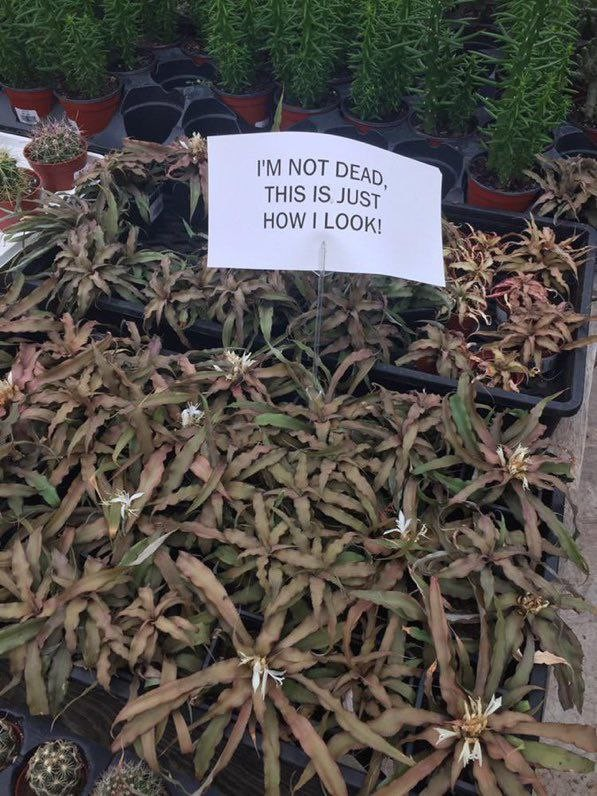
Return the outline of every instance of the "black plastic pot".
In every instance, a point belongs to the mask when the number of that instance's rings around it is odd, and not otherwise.
[[[427,140],[415,139],[399,143],[392,149],[395,153],[439,168],[442,174],[442,199],[461,182],[464,163],[463,155],[455,148],[447,144],[434,145]]]
[[[587,136],[580,132],[574,132],[565,134],[559,137],[555,143],[555,148],[558,154],[565,157],[580,155],[584,157],[588,157],[597,158],[597,147]]]
[[[166,91],[162,87],[152,85],[132,89],[128,91],[122,104],[122,111],[124,126],[128,136],[157,143],[164,143],[168,138],[179,121],[184,105],[184,97],[178,90]]]
[[[210,64],[197,65],[187,57],[183,59],[169,60],[160,62],[156,65],[152,73],[153,79],[162,86],[165,90],[180,89],[204,83],[211,83],[215,76],[215,68]]]
[[[185,134],[190,137],[194,133],[199,133],[204,137],[215,135],[233,134],[242,132],[238,119],[224,104],[213,98],[207,98],[192,101],[185,111],[181,123]]]

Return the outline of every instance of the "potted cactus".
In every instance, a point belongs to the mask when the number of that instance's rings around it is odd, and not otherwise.
[[[36,174],[30,170],[21,168],[14,157],[7,150],[0,150],[0,230],[6,229],[17,222],[21,213],[35,208],[37,199],[39,195],[39,180]]]
[[[37,747],[27,764],[20,773],[17,779],[15,789],[15,796],[79,796],[82,792],[86,782],[87,774],[87,764],[81,751],[75,743],[62,739],[45,742]]]
[[[66,120],[47,120],[42,122],[34,129],[31,141],[25,147],[24,154],[31,167],[40,179],[43,187],[50,191],[69,190],[73,187],[75,174],[85,166],[87,159],[87,146],[85,140],[74,126]]]
[[[100,21],[83,8],[81,13],[68,14],[65,19],[60,19],[55,23],[60,25],[62,43],[60,54],[61,87],[57,96],[66,113],[77,125],[82,134],[89,136],[96,134],[107,126],[120,105],[121,87],[119,80],[108,73],[108,53]]]
[[[17,0],[4,0],[0,5],[0,85],[4,90],[18,120],[24,124],[33,124],[50,113],[55,101],[52,89],[46,85],[46,78],[43,73],[43,51],[38,45],[37,40],[30,40],[28,25],[30,18],[34,18],[39,0],[34,0],[24,8],[24,4]]]
[[[255,0],[240,3],[235,0],[210,0],[206,8],[206,37],[208,53],[216,60],[219,74],[219,80],[214,90],[217,96],[248,123],[254,126],[263,127],[268,125],[271,117],[273,97],[273,84],[263,73],[261,62],[257,24],[258,8]]]
[[[20,752],[22,744],[22,731],[18,725],[7,717],[2,717],[0,720],[0,771],[2,771],[14,763]]]
[[[140,761],[134,762],[123,761],[109,769],[96,784],[92,792],[92,796],[169,796],[161,777],[151,771],[145,763]]]

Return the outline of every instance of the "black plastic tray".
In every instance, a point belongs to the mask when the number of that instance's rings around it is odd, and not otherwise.
[[[545,397],[560,392],[561,394],[548,403],[543,416],[550,430],[554,429],[560,418],[577,414],[583,401],[587,355],[586,347],[559,354],[559,378],[533,381],[539,388],[533,393],[522,390],[518,393],[478,385],[478,400],[495,407],[530,410]],[[558,239],[579,235],[578,245],[592,247],[583,266],[579,270],[579,281],[572,286],[570,299],[576,311],[588,315],[591,310],[593,278],[597,248],[597,232],[584,224],[536,217],[538,225],[555,228]],[[417,389],[442,394],[456,391],[457,381],[410,367],[379,363],[370,371],[371,382],[399,390]],[[443,204],[443,214],[448,220],[460,224],[468,223],[481,230],[501,233],[522,231],[526,226],[528,216],[479,209],[464,205]],[[103,323],[118,326],[125,320],[143,324],[143,311],[141,306],[116,298],[100,298],[87,314]],[[220,324],[204,319],[184,330],[191,346],[199,348],[216,348],[222,346],[222,329]],[[175,350],[184,350],[184,346],[172,330],[163,325],[158,331],[163,336],[166,346]],[[587,336],[589,326],[588,322],[577,332],[577,336]]]
[[[97,782],[106,771],[121,760],[121,755],[115,755],[109,750],[85,737],[73,732],[61,722],[53,722],[49,717],[33,717],[24,709],[11,703],[9,699],[1,699],[0,704],[0,716],[14,722],[19,728],[22,734],[22,744],[20,752],[14,763],[0,771],[0,793],[4,796],[14,793],[17,779],[36,748],[47,741],[62,739],[74,742],[81,750],[87,765],[87,777],[85,785],[81,792],[81,796],[89,796]],[[164,783],[169,796],[184,796],[196,788],[196,783],[189,778],[180,777],[179,772],[175,772],[175,778],[180,781],[180,787],[169,783]],[[132,762],[138,759],[129,749],[124,752],[124,759]],[[219,796],[217,789],[210,789],[207,796]]]
[[[522,389],[519,393],[506,391],[502,389],[478,386],[478,399],[497,407],[530,410],[545,397],[563,391],[562,395],[549,402],[544,412],[544,418],[549,421],[552,431],[559,418],[573,415],[578,412],[583,401],[587,353],[585,347],[560,354],[561,378],[557,381],[544,382],[540,394],[529,394]],[[570,299],[576,311],[588,315],[591,309],[592,286],[596,255],[597,234],[591,227],[578,223],[563,221],[555,222],[550,218],[535,217],[538,226],[555,228],[558,240],[574,235],[579,235],[578,246],[592,246],[584,266],[579,269],[579,281],[572,287]],[[458,381],[408,367],[400,367],[379,363],[372,369],[370,378],[375,382],[396,389],[423,389],[429,392],[447,394],[456,390]],[[497,212],[459,205],[443,204],[443,214],[448,220],[460,224],[468,223],[483,231],[493,231],[498,233],[519,232],[525,229],[528,217],[522,214]],[[589,326],[588,322],[577,332],[577,336],[587,336]]]

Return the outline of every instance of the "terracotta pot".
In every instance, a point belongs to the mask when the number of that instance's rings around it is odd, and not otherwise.
[[[38,175],[28,169],[21,169],[30,176],[34,184],[32,188],[26,196],[21,199],[19,208],[16,203],[0,201],[0,231],[5,230],[15,224],[20,220],[20,216],[36,209],[38,200],[40,195],[40,181]]]
[[[388,121],[369,121],[361,119],[353,114],[350,110],[350,100],[344,99],[341,104],[341,114],[346,119],[364,135],[370,132],[375,131],[383,132],[393,128],[401,124],[406,117],[408,110],[407,106],[403,104],[397,113],[395,117]]]
[[[312,119],[335,110],[339,104],[339,98],[323,107],[314,109],[306,109],[299,106],[295,106],[287,103],[283,103],[282,108],[280,130],[287,130],[300,122]]]
[[[253,126],[260,128],[269,126],[272,117],[273,97],[273,85],[266,89],[256,92],[244,94],[231,94],[214,88],[214,94],[228,107],[244,120]]]
[[[182,52],[196,64],[201,65],[211,63],[211,59],[207,52],[195,50],[189,43],[183,43],[180,48]]]
[[[482,184],[471,174],[469,165],[467,176],[467,191],[466,200],[468,204],[473,206],[522,213],[529,209],[538,197],[540,192],[538,188],[519,192],[504,191]]]
[[[87,137],[91,136],[105,129],[120,106],[122,88],[120,84],[116,89],[104,97],[88,100],[81,100],[71,99],[63,95],[56,94],[68,117],[76,123],[81,133]]]
[[[462,146],[471,139],[476,129],[476,125],[472,124],[468,132],[461,135],[452,135],[430,134],[426,133],[422,127],[416,111],[412,111],[409,117],[409,124],[416,133],[426,139],[430,146],[435,147],[439,147],[445,145],[450,145],[454,147]]]
[[[54,94],[51,88],[17,89],[1,84],[8,98],[12,108],[17,118],[22,124],[31,125],[35,124],[50,113],[55,103],[55,99]]]
[[[73,188],[75,174],[85,166],[87,161],[87,149],[86,144],[84,151],[76,157],[70,160],[58,163],[47,164],[32,160],[28,153],[30,145],[27,145],[24,149],[24,154],[31,167],[40,179],[43,187],[47,190],[52,192],[69,190]]]

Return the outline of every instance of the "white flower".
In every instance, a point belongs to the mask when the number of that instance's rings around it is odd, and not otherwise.
[[[131,515],[135,513],[134,509],[132,507],[132,502],[144,496],[144,492],[140,492],[130,495],[124,492],[119,492],[117,495],[109,500],[107,504],[120,504],[120,511],[121,519],[124,521],[127,515]]]
[[[395,527],[383,532],[384,536],[391,534],[398,534],[401,542],[411,543],[417,541],[418,539],[426,536],[427,528],[423,523],[419,529],[417,529],[417,522],[415,519],[414,524],[412,519],[406,518],[402,510],[400,510],[397,518]],[[389,540],[392,545],[400,548],[400,542],[393,540]]]
[[[188,403],[186,408],[181,413],[181,425],[183,429],[192,425],[199,425],[205,413],[195,404]]]
[[[193,133],[188,141],[181,139],[179,143],[183,148],[188,150],[192,157],[194,165],[205,160],[207,156],[207,143],[205,139],[203,139],[199,133]]]
[[[530,453],[529,449],[523,445],[519,444],[511,454],[507,457],[504,449],[501,445],[497,447],[497,453],[500,463],[504,469],[506,469],[509,475],[522,481],[523,487],[526,490],[530,489],[527,477],[527,459]]]
[[[501,708],[502,704],[502,697],[497,697],[493,695],[490,700],[483,714],[487,717],[491,715]]]
[[[219,372],[224,374],[226,379],[231,381],[239,379],[241,377],[256,364],[256,360],[252,359],[250,355],[246,352],[240,355],[230,349],[223,352],[223,361],[222,365],[216,364],[213,365],[214,369]]]
[[[459,732],[445,728],[436,727],[435,729],[438,734],[438,743],[441,743],[446,740],[459,736]]]
[[[462,750],[459,757],[459,761],[465,766],[472,761],[478,761],[481,766],[482,764],[482,751],[480,742],[478,738],[465,738],[464,741]]]
[[[285,670],[279,670],[269,669],[265,658],[254,656],[249,656],[242,652],[239,652],[239,665],[244,665],[248,664],[252,666],[252,684],[253,692],[257,692],[260,688],[262,698],[265,698],[268,677],[275,681],[280,686],[284,683]]]
[[[400,510],[396,523],[395,527],[386,531],[385,531],[383,535],[389,535],[387,534],[397,533],[403,536],[408,530],[412,522],[411,518],[407,519],[406,518],[402,510]]]

